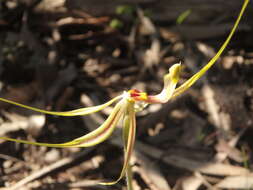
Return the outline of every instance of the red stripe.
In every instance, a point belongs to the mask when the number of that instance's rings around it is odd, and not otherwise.
[[[87,143],[95,139],[102,134],[107,130],[109,129],[112,124],[115,120],[115,119],[117,116],[120,110],[121,109],[119,109],[114,116],[111,121],[108,125],[108,126],[104,128],[105,129],[98,134],[98,135],[90,137],[90,138],[83,141],[82,141],[78,144],[76,145],[80,145],[84,143]]]

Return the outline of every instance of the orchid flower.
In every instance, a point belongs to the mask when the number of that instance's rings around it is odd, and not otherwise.
[[[225,49],[232,37],[250,0],[245,0],[241,10],[237,19],[229,35],[215,56],[198,72],[180,86],[176,88],[178,82],[180,77],[181,64],[179,63],[175,64],[170,68],[168,73],[164,77],[164,84],[163,89],[158,95],[149,95],[145,92],[141,92],[135,89],[123,92],[122,94],[103,104],[97,106],[78,109],[70,111],[60,112],[49,111],[36,108],[25,105],[9,100],[2,98],[0,100],[1,101],[38,112],[46,114],[61,116],[76,116],[92,114],[101,110],[115,103],[116,104],[108,117],[103,124],[93,131],[85,135],[68,142],[56,144],[38,142],[34,142],[6,137],[0,137],[0,139],[15,142],[41,146],[62,148],[73,147],[88,147],[93,146],[102,142],[109,138],[116,127],[120,120],[124,120],[123,130],[124,146],[124,151],[125,153],[123,166],[119,178],[111,182],[102,182],[99,184],[107,185],[111,185],[116,183],[123,177],[128,175],[130,157],[133,151],[136,131],[136,118],[135,113],[141,110],[139,105],[145,105],[159,103],[166,103],[173,98],[177,97],[193,85],[200,77],[204,75],[217,60]]]

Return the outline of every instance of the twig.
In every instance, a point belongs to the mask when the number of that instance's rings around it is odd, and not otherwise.
[[[0,158],[6,160],[10,160],[14,162],[24,162],[24,161],[19,159],[12,156],[7,155],[3,154],[0,154]]]
[[[195,172],[194,175],[195,176],[200,179],[201,179],[203,184],[210,190],[217,190],[219,189],[213,186],[205,179],[201,173],[197,172]]]
[[[98,185],[99,181],[100,182],[102,181],[94,180],[84,180],[86,181],[81,181],[68,184],[67,183],[68,188],[79,188],[88,187],[92,187],[97,186],[96,189],[107,189],[107,187],[106,186]]]
[[[93,150],[94,150],[93,146],[92,148],[86,149],[79,153],[66,158],[64,158],[58,161],[57,162],[43,168],[42,169],[35,172],[23,179],[18,182],[12,186],[5,189],[11,190],[14,190],[18,189],[27,184],[31,182],[49,174],[53,172],[69,165],[82,158]]]
[[[141,166],[137,168],[139,169],[137,170],[143,179],[147,184],[151,190],[169,190],[171,189],[165,178],[160,171],[161,170],[157,167],[156,163],[153,162],[143,154],[139,152],[136,151],[134,155],[132,155],[136,157],[135,161],[136,160],[140,165]]]
[[[225,164],[220,163],[216,163],[212,161],[208,162],[204,162],[198,161],[184,157],[179,156],[175,155],[164,156],[164,151],[161,150],[152,146],[145,144],[139,141],[136,141],[135,147],[135,151],[138,151],[147,155],[153,158],[160,160],[169,165],[175,166],[181,168],[194,172],[198,171],[198,172],[206,174],[222,176],[229,176],[246,174],[250,173],[248,169],[242,167]],[[114,145],[122,147],[121,143],[120,138],[113,138],[111,141]]]

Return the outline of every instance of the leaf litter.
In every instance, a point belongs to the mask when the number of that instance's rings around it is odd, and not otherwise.
[[[155,4],[152,18],[145,17],[147,23],[153,23],[158,36],[142,33],[143,24],[141,16],[130,19],[126,17],[121,18],[124,24],[123,29],[116,30],[109,27],[108,21],[113,18],[115,3],[108,5],[112,11],[108,12],[98,1],[95,12],[83,8],[86,4],[79,1],[56,1],[53,7],[36,6],[36,1],[23,2],[6,0],[1,8],[0,21],[2,51],[0,56],[1,64],[1,81],[3,85],[1,95],[21,103],[43,107],[53,110],[64,110],[81,107],[80,98],[84,94],[91,98],[95,106],[113,97],[122,90],[128,89],[141,81],[149,93],[158,92],[162,87],[162,81],[155,75],[166,72],[170,66],[167,60],[186,61],[185,56],[192,46],[197,46],[196,38],[214,49],[218,47],[235,16],[227,12],[227,20],[220,17],[222,24],[213,27],[207,23],[217,22],[217,13],[214,14],[212,5],[209,14],[200,19],[205,19],[204,25],[193,30],[202,21],[193,19],[201,8],[193,10],[185,22],[191,26],[177,26],[169,21],[177,18],[167,5]],[[243,61],[233,60],[232,66],[226,68],[227,60],[220,59],[220,65],[215,67],[207,76],[205,82],[201,82],[184,96],[178,98],[170,105],[163,105],[156,114],[150,114],[150,108],[145,115],[138,117],[138,136],[136,152],[141,152],[144,162],[138,155],[133,163],[138,169],[133,173],[136,177],[136,188],[157,189],[153,185],[154,176],[163,181],[163,187],[177,189],[177,185],[183,188],[187,185],[190,189],[210,188],[231,189],[246,189],[252,187],[251,173],[252,131],[252,76],[252,46],[240,39],[250,39],[251,23],[246,20],[239,29],[239,37],[235,38],[226,57],[235,57],[240,56]],[[51,150],[23,145],[15,145],[5,142],[0,144],[1,154],[13,157],[11,163],[7,156],[0,157],[1,168],[0,186],[13,188],[40,189],[69,189],[91,187],[99,189],[93,179],[110,177],[117,172],[113,166],[110,170],[105,170],[107,161],[112,160],[119,164],[121,159],[119,144],[112,139],[110,143],[91,150],[78,153],[76,149],[60,150],[51,157],[62,157],[58,161],[40,158],[36,154],[46,154]],[[61,119],[56,117],[42,116],[46,120],[38,124],[38,130],[32,131],[31,117],[37,117],[32,113],[6,105],[1,105],[1,133],[10,134],[14,137],[24,136],[25,139],[57,142],[75,137],[100,123],[99,118],[104,118],[107,113],[102,113],[98,118],[92,117],[90,121],[83,119]],[[195,50],[192,55],[194,67],[186,63],[187,67],[182,74],[185,79],[193,73],[195,67],[199,69],[207,55]],[[99,154],[104,158],[97,165],[77,167],[88,160],[96,159]],[[133,44],[126,40],[132,28],[136,26]],[[155,128],[160,121],[164,126],[151,136],[148,131]],[[174,28],[180,29],[179,38],[168,37],[167,33],[174,33]],[[214,96],[206,100],[204,89],[210,87]],[[142,9],[152,5],[153,1],[138,1]],[[13,42],[7,41],[5,37],[11,34],[17,35]],[[185,48],[175,50],[175,46],[180,41]],[[18,48],[19,41],[23,41],[25,45],[23,49]],[[119,183],[114,189],[123,189],[123,183]],[[19,75],[12,74],[17,68],[21,70]],[[227,120],[224,114],[230,119],[225,128],[223,122]],[[145,167],[146,162],[151,162],[154,167]],[[12,130],[4,130],[6,125],[13,126]],[[217,177],[216,183],[210,180],[210,176]],[[115,81],[110,77],[118,73]],[[139,19],[139,24],[135,23],[134,19]],[[230,7],[239,7],[236,3]],[[212,106],[219,106],[211,111]],[[131,0],[129,4],[135,6]],[[216,28],[215,32],[209,32]],[[24,121],[25,125],[19,122]]]

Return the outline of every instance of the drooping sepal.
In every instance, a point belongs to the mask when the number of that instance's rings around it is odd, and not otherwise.
[[[55,144],[36,142],[34,142],[23,140],[6,137],[0,137],[0,139],[10,141],[27,144],[42,146],[51,147],[61,148],[72,147],[88,147],[93,146],[102,142],[108,138],[111,135],[115,128],[119,120],[122,116],[126,109],[126,100],[120,100],[122,101],[118,102],[112,112],[103,124],[95,130],[81,137],[75,139],[71,141],[65,143]]]
[[[121,180],[124,177],[129,166],[130,159],[132,154],[135,141],[136,131],[136,120],[134,108],[134,102],[129,101],[128,103],[127,114],[125,117],[123,129],[123,133],[124,149],[125,154],[124,155],[124,162],[123,167],[121,171],[120,176],[115,181],[109,182],[103,182],[99,184],[103,185],[111,185],[115,184]]]

